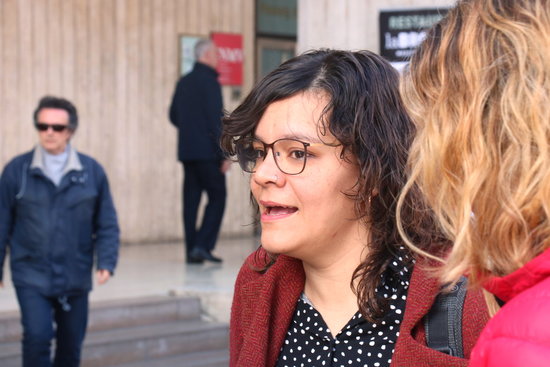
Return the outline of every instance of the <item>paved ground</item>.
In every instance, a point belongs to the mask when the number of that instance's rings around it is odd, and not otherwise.
[[[187,294],[200,296],[205,314],[214,320],[227,322],[229,318],[230,307],[234,283],[238,270],[247,255],[253,251],[259,243],[258,239],[253,237],[221,239],[213,253],[225,260],[222,264],[207,263],[200,265],[185,265],[182,243],[139,244],[123,245],[120,252],[119,261],[115,276],[106,284],[102,286],[95,286],[90,299],[92,304],[105,300],[124,299],[147,296],[173,294],[182,295]],[[15,293],[10,280],[9,267],[7,263],[4,273],[4,289],[0,289],[0,312],[17,310],[17,303]]]

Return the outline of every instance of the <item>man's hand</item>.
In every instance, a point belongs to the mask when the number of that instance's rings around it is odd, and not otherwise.
[[[220,169],[220,171],[225,174],[229,169],[231,165],[232,161],[227,159],[225,160],[223,160]]]
[[[99,269],[96,273],[96,278],[99,285],[105,284],[110,278],[110,273],[108,270],[104,269]]]

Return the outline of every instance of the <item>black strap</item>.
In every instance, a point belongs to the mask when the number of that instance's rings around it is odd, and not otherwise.
[[[425,318],[425,326],[427,345],[431,348],[449,355],[464,358],[462,335],[462,316],[467,287],[467,279],[462,276],[450,292],[442,292],[438,294],[432,307]]]

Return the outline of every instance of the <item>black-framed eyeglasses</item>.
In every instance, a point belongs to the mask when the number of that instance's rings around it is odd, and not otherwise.
[[[39,123],[35,123],[35,125],[36,129],[43,132],[48,130],[50,127],[55,132],[61,132],[68,128],[69,127],[68,125],[58,124],[49,124],[43,123],[37,122]]]
[[[284,138],[276,140],[272,144],[267,144],[256,138],[244,138],[237,141],[235,146],[237,159],[241,167],[245,172],[254,173],[261,162],[265,160],[268,150],[271,149],[274,157],[275,162],[280,171],[286,174],[295,175],[302,173],[305,168],[308,155],[307,149],[309,146],[322,145],[321,143],[309,143],[290,138]]]

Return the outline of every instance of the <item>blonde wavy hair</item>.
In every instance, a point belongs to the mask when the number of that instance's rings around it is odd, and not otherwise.
[[[413,57],[403,77],[401,88],[405,104],[417,128],[417,134],[411,147],[408,163],[410,177],[398,204],[398,216],[405,194],[417,185],[432,209],[441,230],[454,244],[445,259],[440,275],[444,282],[454,282],[464,273],[468,274],[471,285],[478,285],[492,275],[503,276],[516,270],[550,246],[550,0],[465,0],[459,2],[429,33]],[[407,245],[416,248],[411,240],[406,238]],[[415,249],[429,257],[428,253]]]

